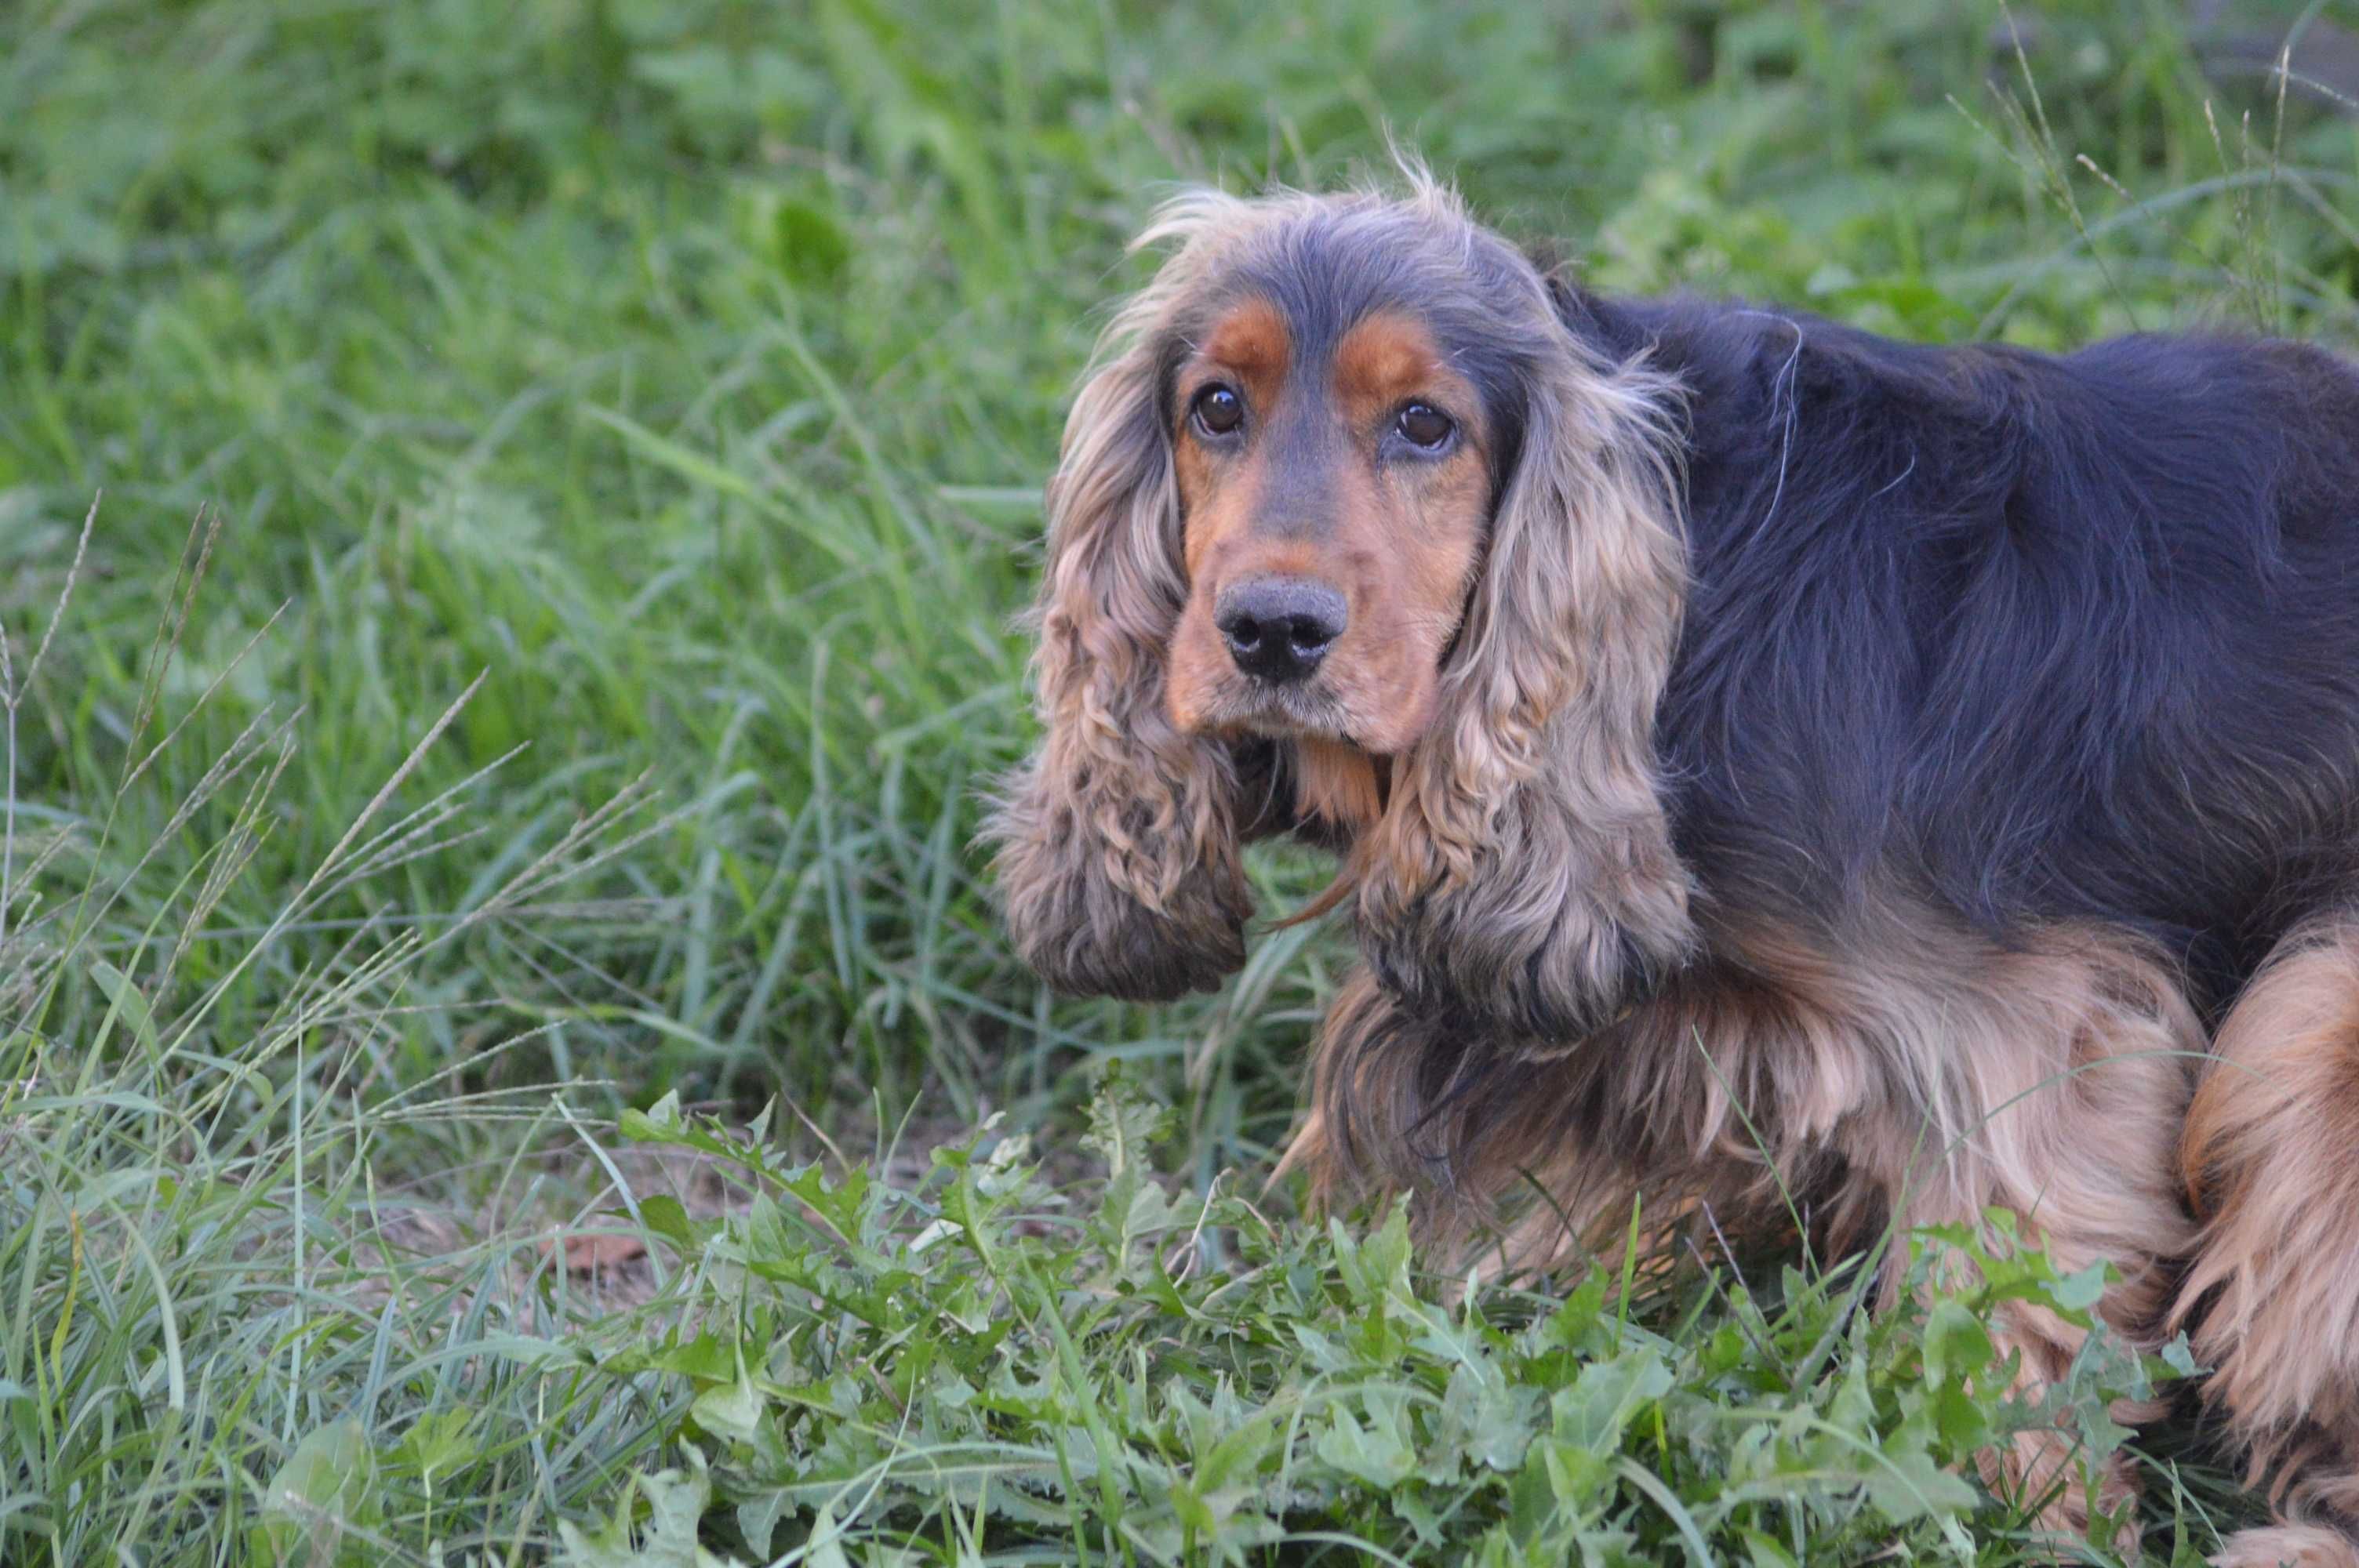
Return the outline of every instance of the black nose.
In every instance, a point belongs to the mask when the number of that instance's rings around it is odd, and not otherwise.
[[[1295,578],[1267,578],[1239,584],[1223,592],[1216,606],[1215,620],[1240,670],[1257,678],[1281,684],[1301,679],[1312,673],[1346,624],[1346,602],[1337,590],[1319,582]]]

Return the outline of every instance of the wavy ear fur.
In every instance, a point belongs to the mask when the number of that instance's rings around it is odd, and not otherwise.
[[[1205,265],[1221,222],[1244,205],[1207,192],[1168,211],[1141,243],[1180,235],[1187,243],[1114,320],[1068,420],[1059,468],[1048,485],[1048,563],[1035,614],[1039,638],[1033,666],[1044,736],[1033,757],[1004,781],[985,835],[998,845],[995,867],[1007,925],[1024,960],[1059,990],[1158,1001],[1214,986],[1244,962],[1243,926],[1253,909],[1240,859],[1234,763],[1227,745],[1179,733],[1167,719],[1163,695],[1165,647],[1185,599],[1179,504],[1164,406],[1164,330],[1169,311]]]
[[[1441,707],[1425,737],[1396,765],[1393,800],[1362,847],[1357,909],[1362,945],[1386,988],[1413,1008],[1563,1040],[1598,1027],[1694,947],[1687,872],[1673,851],[1651,733],[1678,636],[1686,568],[1670,416],[1677,387],[1637,365],[1606,365],[1561,322],[1536,275],[1528,308],[1544,315],[1546,348],[1529,375],[1523,449],[1501,499],[1485,562],[1442,679]]]

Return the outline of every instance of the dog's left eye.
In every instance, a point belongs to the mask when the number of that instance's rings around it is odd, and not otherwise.
[[[1396,427],[1404,438],[1419,449],[1435,449],[1446,443],[1456,427],[1447,415],[1424,403],[1411,403],[1400,410],[1396,419]]]
[[[1244,406],[1240,398],[1231,388],[1217,384],[1206,387],[1196,395],[1192,406],[1194,417],[1204,431],[1215,437],[1230,435],[1238,428],[1244,418]]]

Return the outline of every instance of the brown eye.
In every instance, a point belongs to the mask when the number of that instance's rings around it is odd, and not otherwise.
[[[1242,423],[1244,411],[1241,398],[1226,385],[1214,384],[1206,387],[1197,394],[1192,404],[1193,416],[1201,429],[1210,436],[1225,436],[1236,430]]]
[[[1397,416],[1396,427],[1403,438],[1418,448],[1429,449],[1438,449],[1448,440],[1455,427],[1450,416],[1424,403],[1410,403]]]

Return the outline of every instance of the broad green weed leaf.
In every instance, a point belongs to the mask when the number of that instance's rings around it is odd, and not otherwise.
[[[249,1561],[258,1566],[288,1563],[342,1563],[365,1560],[366,1554],[353,1532],[364,1531],[377,1520],[376,1457],[359,1422],[345,1418],[314,1430],[301,1438],[265,1488],[261,1504],[262,1521],[250,1535]]]
[[[1338,1404],[1332,1415],[1330,1427],[1316,1444],[1317,1456],[1338,1470],[1376,1490],[1388,1490],[1416,1472],[1417,1457],[1399,1396],[1372,1390],[1364,1398],[1369,1419],[1364,1426],[1355,1420],[1348,1408]]]

